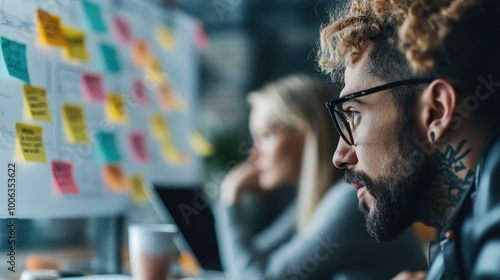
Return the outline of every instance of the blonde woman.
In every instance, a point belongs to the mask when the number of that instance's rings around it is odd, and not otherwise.
[[[238,166],[227,175],[221,187],[221,197],[217,212],[217,226],[221,255],[230,280],[278,279],[389,279],[402,270],[425,270],[427,265],[420,246],[409,232],[390,244],[378,244],[368,234],[364,225],[364,218],[357,208],[356,190],[341,180],[343,174],[331,166],[331,158],[338,139],[324,105],[326,101],[335,98],[333,91],[326,84],[306,75],[297,74],[280,79],[249,95],[248,100],[251,107],[250,120],[250,130],[254,143],[248,161]],[[297,201],[288,207],[271,225],[256,236],[252,235],[240,209],[240,197],[244,192],[252,190],[267,191],[285,185],[297,186]]]

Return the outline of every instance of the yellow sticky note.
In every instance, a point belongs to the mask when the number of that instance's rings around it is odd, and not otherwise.
[[[169,139],[170,135],[170,133],[166,122],[161,114],[155,114],[150,117],[150,129],[152,134],[156,139],[160,141],[161,140]]]
[[[174,165],[183,165],[187,163],[189,161],[186,155],[185,155],[175,147],[173,143],[169,140],[165,140],[160,143],[160,148],[162,155],[166,162],[167,162]]]
[[[106,112],[109,119],[115,122],[120,123],[127,123],[128,121],[128,117],[126,107],[126,103],[124,99],[120,94],[116,93],[110,92],[107,97],[106,106]]]
[[[163,48],[167,50],[171,50],[175,49],[176,45],[175,39],[172,32],[170,28],[166,26],[160,26],[156,28],[156,34],[159,45]]]
[[[83,107],[79,105],[67,104],[63,104],[63,125],[65,129],[68,141],[72,143],[81,143],[88,142],[88,133],[84,113]]]
[[[134,203],[138,204],[142,204],[146,202],[148,198],[147,197],[146,190],[144,187],[143,178],[141,174],[140,173],[136,173],[131,177],[130,181],[132,200],[133,198]]]
[[[46,90],[43,88],[27,85],[25,84],[23,87],[23,97],[26,111],[29,118],[33,120],[37,120],[50,122],[52,121],[51,116],[50,109],[49,109],[46,97]]]
[[[54,15],[42,10],[38,9],[36,13],[37,13],[38,32],[41,37],[41,41],[46,44],[61,47],[65,47],[67,44],[62,31],[61,22],[61,17]]]
[[[146,75],[146,82],[151,84],[153,85],[157,85],[161,83],[165,80],[166,77],[162,71],[162,67],[160,62],[157,58],[152,58],[151,63],[145,67]]]
[[[64,49],[64,58],[67,60],[74,60],[78,61],[85,62],[89,61],[89,57],[86,45],[85,33],[83,30],[67,27],[63,27],[62,30],[67,45]]]
[[[189,138],[190,144],[192,148],[195,153],[201,156],[209,156],[213,154],[214,152],[214,148],[213,146],[200,132],[196,131],[191,131]]]
[[[16,123],[16,135],[18,147],[24,160],[34,162],[46,162],[46,158],[44,145],[43,140],[43,130],[41,126],[30,125],[21,123]]]

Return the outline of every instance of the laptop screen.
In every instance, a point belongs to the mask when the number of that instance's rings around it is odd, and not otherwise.
[[[222,271],[222,267],[218,249],[218,244],[215,229],[215,224],[214,217],[209,205],[208,201],[201,191],[201,186],[175,186],[169,185],[153,184],[153,188],[156,192],[167,209],[188,244],[191,248],[193,253],[199,262],[203,269],[208,270]]]

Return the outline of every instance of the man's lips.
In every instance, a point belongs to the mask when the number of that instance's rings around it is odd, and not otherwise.
[[[357,191],[357,195],[358,199],[360,199],[364,193],[365,191],[366,193],[366,188],[362,185],[361,184],[351,183],[351,184]]]

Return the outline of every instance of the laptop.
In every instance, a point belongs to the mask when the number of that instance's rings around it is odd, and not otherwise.
[[[150,190],[147,193],[152,205],[162,222],[167,223],[172,223],[172,220],[176,224],[181,234],[176,243],[180,250],[190,252],[201,269],[201,275],[196,275],[205,279],[224,279],[223,270],[218,248],[218,243],[216,233],[214,216],[210,207],[209,202],[202,191],[202,184],[178,185],[154,183],[148,186]]]

